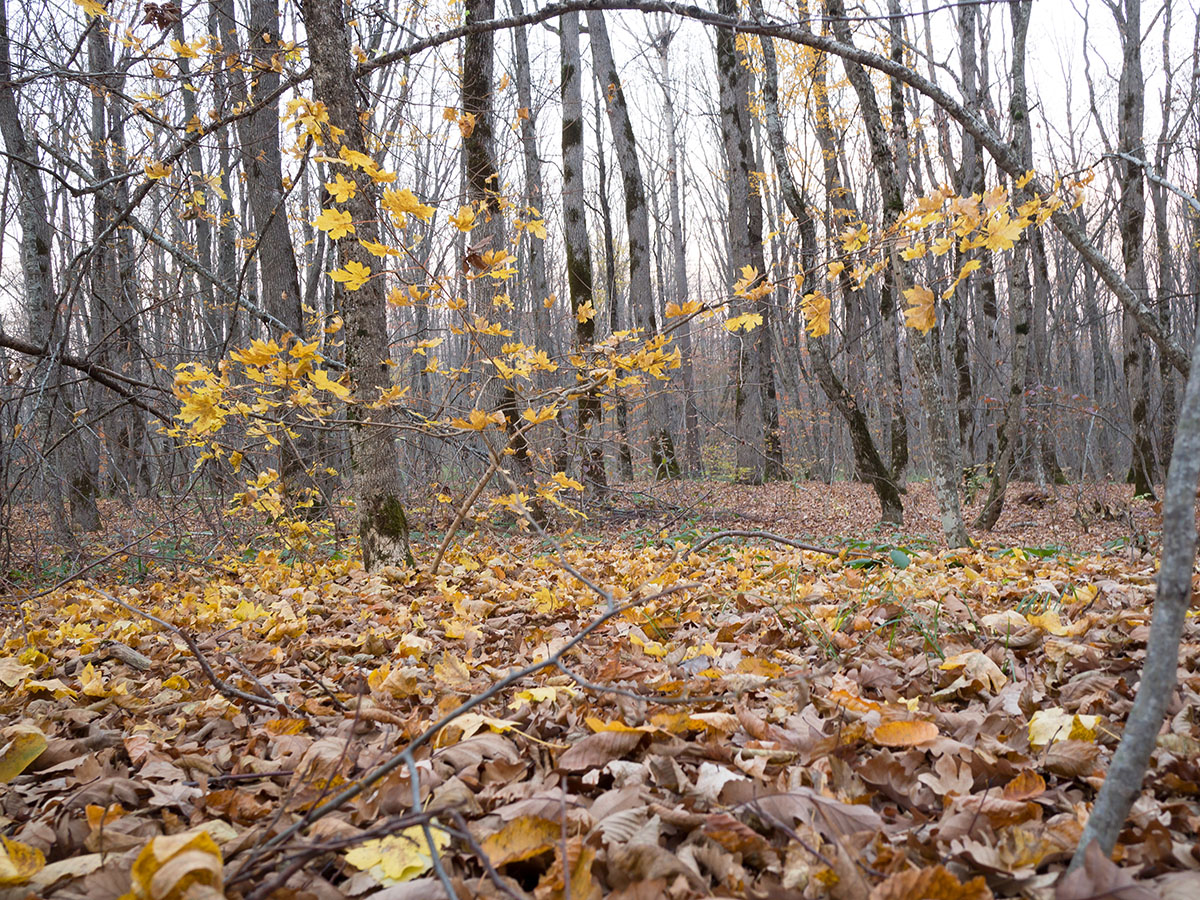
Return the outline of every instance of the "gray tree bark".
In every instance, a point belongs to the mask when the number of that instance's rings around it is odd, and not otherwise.
[[[358,530],[364,563],[368,571],[413,561],[408,542],[409,529],[402,501],[402,476],[391,430],[371,423],[369,412],[359,404],[369,403],[390,386],[390,346],[387,327],[387,306],[383,278],[374,277],[356,291],[345,291],[343,302],[346,342],[346,360],[350,383],[358,401],[347,409],[351,419],[350,448],[353,477],[353,495],[359,522]],[[341,129],[341,143],[351,151],[367,152],[341,0],[305,0],[303,7],[315,97],[326,105],[330,128]],[[339,266],[353,261],[370,267],[374,259],[358,240],[379,241],[377,186],[367,172],[356,170],[349,172],[358,189],[345,205],[356,225],[357,234],[347,234],[335,241]]]
[[[563,177],[563,197],[567,277],[572,312],[575,320],[576,353],[586,352],[595,342],[595,315],[580,321],[579,310],[593,300],[592,264],[586,217],[583,140],[583,119],[579,40],[579,13],[569,13],[560,19]],[[577,399],[581,468],[585,487],[592,496],[602,496],[608,491],[603,449],[599,441],[602,407],[598,388],[593,388]]]
[[[647,338],[657,335],[659,330],[652,287],[649,226],[645,190],[636,142],[619,75],[615,65],[603,13],[589,10],[587,17],[594,73],[604,97],[615,152],[622,175],[628,235],[630,303]],[[648,396],[647,405],[650,434],[651,469],[656,479],[676,478],[680,473],[669,423],[669,412],[666,397],[659,385],[647,384]]]

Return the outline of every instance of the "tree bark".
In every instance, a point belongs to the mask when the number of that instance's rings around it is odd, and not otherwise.
[[[571,307],[575,323],[576,353],[583,354],[595,343],[595,316],[579,318],[579,311],[593,299],[592,264],[587,228],[585,200],[582,97],[579,42],[579,13],[569,13],[560,20],[562,117],[563,195],[566,265]],[[598,440],[601,423],[601,402],[598,388],[593,388],[576,400],[583,481],[591,496],[603,496],[607,491],[603,449]]]
[[[945,415],[946,402],[941,382],[937,375],[934,356],[937,349],[932,336],[909,329],[908,336],[913,355],[930,438],[930,474],[941,517],[944,535],[950,547],[969,546],[970,540],[963,521],[950,434]],[[894,225],[903,211],[904,177],[891,141],[883,124],[874,88],[865,70],[856,60],[844,59],[847,75],[859,99],[866,126],[872,162],[879,185],[883,206],[882,226],[886,230]],[[892,300],[909,285],[909,278],[898,253],[893,251],[887,281],[892,287]],[[834,18],[833,27],[841,42],[848,45],[852,43],[848,25],[844,18]],[[830,0],[830,11],[834,17],[845,17],[843,0]],[[891,114],[903,116],[903,109],[896,110],[894,103]],[[893,120],[893,128],[902,129],[901,124]]]
[[[408,543],[409,529],[402,501],[402,476],[391,430],[373,424],[366,406],[390,386],[390,344],[387,328],[387,307],[383,279],[377,276],[368,280],[359,290],[345,292],[343,304],[346,338],[346,360],[350,383],[358,403],[349,405],[351,463],[353,471],[353,494],[359,521],[358,531],[365,566],[369,571],[413,561]],[[315,96],[327,107],[330,129],[340,129],[342,145],[353,152],[366,153],[366,143],[354,79],[347,31],[341,0],[305,0],[303,7]],[[379,241],[377,186],[366,171],[351,170],[357,189],[346,205],[358,230],[335,241],[339,265],[356,262],[370,267],[374,259],[358,240]]]
[[[646,339],[657,336],[658,330],[651,277],[649,223],[644,186],[636,141],[619,74],[615,65],[603,12],[588,10],[587,17],[594,73],[604,97],[615,152],[622,175],[628,236],[630,302]],[[656,385],[648,384],[647,410],[649,420],[651,467],[655,479],[677,478],[680,473],[669,423],[669,412],[665,395]]]

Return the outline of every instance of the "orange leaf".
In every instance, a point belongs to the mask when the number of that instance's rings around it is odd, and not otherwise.
[[[884,746],[908,747],[927,743],[935,739],[939,733],[937,727],[931,722],[915,720],[904,720],[884,723],[875,728],[872,734],[872,740],[877,744]]]

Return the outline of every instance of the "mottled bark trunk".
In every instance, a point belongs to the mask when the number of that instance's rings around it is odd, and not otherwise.
[[[297,263],[288,222],[277,103],[271,103],[237,122],[241,163],[245,178],[245,189],[253,220],[255,254],[263,307],[299,341],[307,337]],[[251,62],[249,83],[235,77],[228,86],[236,103],[254,103],[278,89],[281,74],[273,64],[273,56],[280,52],[279,11],[277,0],[251,0],[247,48]],[[315,474],[319,461],[316,433],[293,422],[289,426],[296,437],[282,436],[279,463],[282,486],[290,495],[314,504],[307,509],[318,511],[322,505]],[[240,52],[234,15],[233,0],[218,0],[219,38],[226,57]]]
[[[752,255],[749,172],[751,167],[747,74],[737,55],[733,33],[721,29],[715,36],[720,115],[727,183],[729,270],[737,274],[743,267],[755,266],[761,279],[764,273],[755,265]],[[736,445],[736,481],[760,484],[766,477],[765,433],[762,403],[762,358],[759,348],[763,329],[761,325],[753,330],[733,332],[730,341],[733,357],[731,377],[734,406],[734,434]],[[736,314],[761,313],[757,301],[736,298],[731,309]],[[736,15],[737,5],[733,0],[720,0],[719,12]],[[757,281],[747,289],[758,288]]]
[[[615,65],[603,13],[598,11],[587,11],[587,18],[594,73],[603,94],[613,140],[613,147],[622,176],[628,237],[630,302],[646,339],[658,334],[658,325],[652,286],[649,226],[645,191],[637,145],[619,74]],[[649,422],[651,466],[655,479],[675,478],[680,474],[669,423],[669,412],[665,392],[657,385],[649,382],[647,404]]]
[[[36,146],[27,139],[20,116],[10,57],[7,4],[0,2],[0,131],[9,157],[8,164],[16,179],[18,218],[21,228],[20,261],[25,292],[25,312],[31,340],[44,343],[49,352],[40,358],[30,375],[37,387],[38,439],[47,450],[44,475],[52,525],[58,538],[74,544],[70,523],[90,532],[100,526],[95,502],[97,487],[74,429],[72,401],[63,383],[62,369],[55,357],[66,341],[66,324],[58,318],[52,255],[52,233],[46,192],[40,177],[40,164]],[[70,519],[62,514],[64,499],[69,502]]]
[[[595,316],[579,319],[579,310],[593,300],[592,265],[586,218],[583,140],[583,118],[579,42],[579,13],[569,13],[560,19],[562,117],[563,195],[566,265],[571,307],[575,320],[576,353],[586,352],[595,342]],[[603,449],[598,439],[601,425],[601,402],[598,388],[594,388],[578,398],[576,406],[582,474],[585,487],[592,496],[603,496],[607,491]]]
[[[676,303],[682,306],[688,299],[688,285],[680,184],[682,178],[679,158],[677,124],[673,97],[675,88],[671,79],[669,61],[669,48],[673,32],[664,28],[657,42],[663,97],[668,158],[669,217],[671,233],[671,282]],[[680,381],[682,386],[685,430],[684,453],[684,466],[688,475],[699,478],[703,473],[699,416],[696,403],[693,367],[693,344],[690,322],[683,322],[676,332],[681,353]]]
[[[473,127],[463,138],[468,200],[483,210],[483,223],[471,232],[474,243],[490,240],[485,249],[504,252],[509,249],[500,197],[502,187],[494,147],[494,127],[492,103],[494,59],[494,34],[488,31],[466,35],[463,42],[462,113],[473,118]],[[527,438],[520,430],[521,419],[516,386],[512,378],[502,378],[493,370],[492,361],[502,357],[503,338],[475,332],[471,334],[475,355],[472,370],[480,386],[476,401],[479,408],[499,410],[505,416],[505,427],[518,481],[532,498],[528,504],[531,515],[539,525],[548,522],[545,510],[535,496],[532,459]],[[480,278],[473,283],[472,306],[475,315],[489,320],[495,316],[494,292],[490,279]],[[495,17],[495,0],[465,0],[466,21],[485,21]]]
[[[908,334],[929,432],[931,479],[938,504],[945,538],[951,547],[968,546],[970,542],[963,520],[950,433],[945,416],[946,404],[934,357],[937,348],[932,335],[910,330]],[[896,222],[903,210],[904,177],[891,141],[883,124],[873,85],[861,64],[844,59],[848,77],[859,99],[866,126],[872,161],[879,184],[883,207],[883,226],[886,230]],[[911,284],[899,254],[893,251],[889,270],[892,300]],[[843,43],[852,43],[848,23],[844,19],[834,20],[834,29]],[[843,0],[830,0],[830,11],[835,16],[845,16]],[[893,105],[892,116],[903,115],[903,109]],[[902,125],[893,120],[893,129],[902,129]]]
[[[1010,298],[1013,347],[1008,391],[1002,419],[998,431],[997,444],[987,498],[974,523],[976,527],[991,531],[1002,513],[1006,489],[1011,476],[1022,417],[1023,397],[1025,393],[1029,334],[1032,315],[1031,292],[1028,264],[1029,234],[1025,231],[1016,242],[1011,258]],[[1032,0],[1019,0],[1009,6],[1012,22],[1012,91],[1010,110],[1016,152],[1032,164],[1032,135],[1027,97],[1025,71],[1026,42],[1032,8]],[[1027,199],[1028,192],[1023,190],[1013,198],[1014,207]]]
[[[606,159],[602,141],[597,141],[597,157],[599,186],[598,199],[601,217],[605,275],[605,288],[608,306],[609,331],[616,334],[621,328],[620,305],[616,282],[615,257],[615,241],[611,210],[608,198],[608,185]],[[620,477],[623,482],[631,482],[634,476],[632,447],[629,442],[629,426],[628,403],[621,388],[615,387],[615,396],[616,430],[615,439]],[[597,133],[602,132],[603,122],[599,97],[599,85],[596,85],[595,122]]]
[[[1122,361],[1129,401],[1133,443],[1129,479],[1137,496],[1153,496],[1154,464],[1149,421],[1148,346],[1132,313],[1126,309],[1122,314],[1123,354]],[[1122,45],[1122,66],[1118,90],[1118,110],[1117,151],[1141,157],[1144,153],[1143,144],[1145,89],[1141,58],[1142,41],[1140,0],[1126,0],[1113,8]],[[1116,162],[1120,192],[1118,219],[1126,283],[1144,304],[1148,298],[1143,251],[1145,197],[1142,166],[1121,160]]]
[[[830,362],[826,346],[827,337],[808,339],[814,372],[822,390],[841,415],[850,433],[856,469],[874,490],[881,506],[881,520],[887,524],[903,525],[903,510],[900,493],[891,473],[879,454],[866,417],[854,396],[837,377]],[[779,180],[782,200],[799,225],[801,240],[800,264],[805,276],[802,292],[809,295],[818,289],[815,273],[819,264],[816,225],[792,174],[778,105],[778,67],[773,41],[763,39],[764,62],[762,87],[768,144]],[[762,10],[756,0],[752,8],[759,15]],[[797,322],[797,341],[803,323]]]
[[[392,430],[372,424],[365,406],[390,386],[390,350],[387,326],[387,306],[383,279],[375,276],[358,290],[345,292],[342,309],[346,336],[346,361],[350,382],[358,403],[350,406],[347,413],[352,420],[350,442],[354,500],[359,520],[359,535],[365,567],[370,571],[385,566],[413,562],[408,543],[408,525],[402,502],[402,478]],[[347,29],[340,0],[306,0],[303,9],[315,95],[328,109],[330,130],[339,128],[343,147],[364,154],[367,150],[353,73]],[[340,266],[355,262],[370,267],[375,259],[358,241],[379,241],[377,186],[366,171],[353,170],[349,173],[358,186],[355,195],[344,204],[356,225],[356,234],[343,236],[335,242]]]

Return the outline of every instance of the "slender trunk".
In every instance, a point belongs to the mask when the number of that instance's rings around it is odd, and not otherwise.
[[[615,65],[603,13],[589,10],[587,14],[594,73],[605,100],[615,152],[622,175],[628,236],[630,300],[645,338],[652,338],[658,334],[651,275],[649,225],[644,186],[636,141],[620,78]],[[655,479],[677,478],[680,472],[669,425],[669,414],[666,396],[659,387],[650,383],[647,405],[649,419],[651,466]]]
[[[929,428],[931,478],[940,511],[945,538],[951,547],[968,546],[969,540],[963,520],[958,492],[958,479],[954,473],[954,456],[945,415],[946,403],[934,356],[937,349],[933,336],[910,330],[908,335],[918,376],[919,386]],[[903,152],[898,155],[894,147],[906,148],[903,105],[892,104],[893,136],[884,127],[874,87],[868,74],[859,63],[845,58],[844,63],[849,79],[860,102],[883,207],[883,226],[885,230],[894,225],[903,210],[904,183]],[[902,293],[910,280],[898,253],[893,252],[885,292],[887,306],[893,306],[896,294]],[[830,0],[834,31],[843,43],[851,44],[851,37],[842,0]],[[889,0],[893,29],[899,28],[897,0]],[[894,34],[892,43],[898,53],[900,49],[899,35]],[[894,309],[881,307],[882,316],[894,315]]]
[[[688,285],[680,184],[682,178],[680,170],[677,133],[678,127],[673,99],[674,91],[669,68],[669,46],[674,33],[664,28],[657,41],[663,96],[668,158],[669,211],[671,234],[671,280],[676,303],[683,307],[688,298]],[[690,322],[684,322],[677,331],[681,355],[680,380],[682,384],[685,428],[684,463],[687,473],[694,478],[703,475],[699,415],[696,403],[693,367],[693,344]]]
[[[561,49],[563,192],[566,264],[571,307],[575,322],[576,353],[583,354],[595,343],[595,316],[579,317],[579,310],[593,301],[592,264],[587,230],[583,170],[583,131],[579,36],[579,13],[568,13],[560,19]],[[598,388],[593,388],[577,399],[577,414],[581,454],[581,468],[585,487],[593,496],[603,496],[607,491],[603,449],[598,440],[601,424],[601,402]]]
[[[615,256],[615,241],[611,210],[609,204],[606,159],[602,141],[597,142],[597,153],[599,188],[598,199],[601,214],[605,272],[605,289],[608,306],[610,335],[621,330],[620,302],[616,281]],[[615,394],[616,430],[615,440],[617,447],[618,464],[622,481],[631,482],[634,477],[632,449],[629,440],[628,403],[620,386],[613,388]],[[598,93],[600,85],[595,85],[597,93],[595,115],[597,134],[602,131],[602,116]]]
[[[354,499],[359,521],[359,534],[365,568],[372,570],[413,561],[408,544],[408,524],[401,499],[402,477],[391,430],[372,425],[366,405],[390,386],[390,349],[387,331],[387,305],[382,277],[373,277],[355,291],[346,291],[343,301],[346,341],[346,362],[352,389],[358,401],[347,409],[351,424],[350,443]],[[347,150],[365,154],[367,148],[353,73],[347,29],[340,0],[306,0],[303,6],[315,97],[327,106],[330,144],[339,140]],[[345,205],[356,225],[357,234],[341,236],[335,243],[341,267],[353,262],[370,267],[375,260],[358,241],[379,241],[377,186],[369,174],[360,168],[349,171],[357,190]]]

